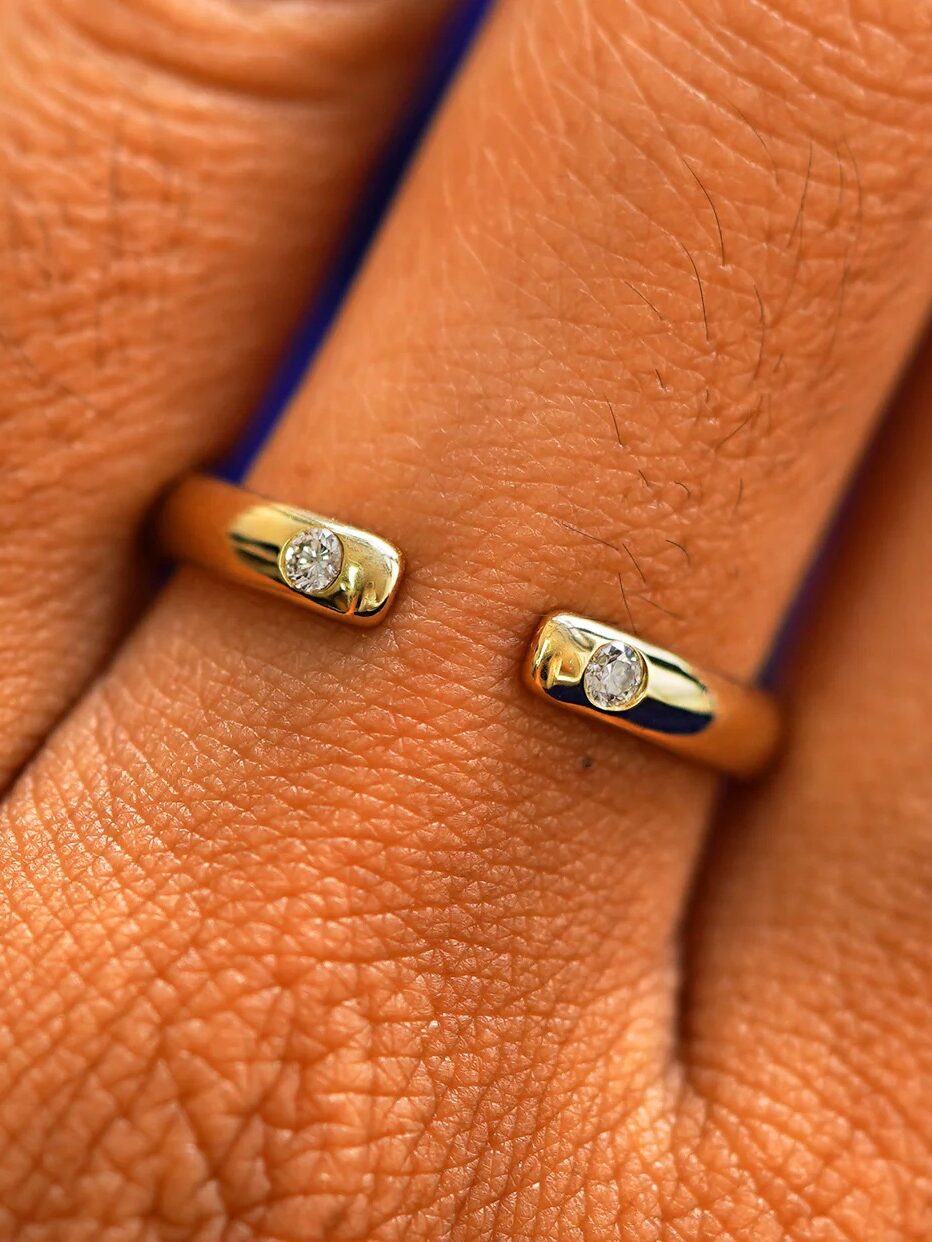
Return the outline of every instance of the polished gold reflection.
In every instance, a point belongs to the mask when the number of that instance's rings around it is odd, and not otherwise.
[[[740,685],[720,675],[702,672],[675,654],[604,623],[571,613],[559,612],[548,615],[540,622],[530,645],[524,669],[525,682],[537,694],[567,709],[594,718],[730,773],[747,777],[758,771],[772,755],[777,737],[777,713],[771,700],[761,692]],[[586,671],[592,658],[607,644],[628,645],[641,655],[646,666],[646,678],[629,707],[607,707],[595,700],[586,685]]]
[[[245,490],[205,476],[193,476],[183,482],[167,500],[162,515],[161,530],[164,547],[175,557],[193,562],[221,576],[282,597],[302,607],[355,625],[370,626],[382,621],[393,601],[404,569],[401,551],[376,535],[328,517],[257,497]],[[282,557],[294,537],[314,528],[333,533],[342,551],[338,574],[318,590],[299,590],[285,573]]]

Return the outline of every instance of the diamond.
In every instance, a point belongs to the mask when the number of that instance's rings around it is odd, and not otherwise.
[[[620,711],[631,707],[640,700],[646,688],[647,668],[643,655],[635,648],[625,642],[606,642],[601,645],[590,658],[584,673],[583,685],[586,696],[593,705],[607,711]]]
[[[307,595],[317,594],[329,588],[338,580],[343,564],[343,546],[334,532],[322,526],[312,526],[294,535],[285,546],[281,559],[281,568],[286,581],[296,590]]]

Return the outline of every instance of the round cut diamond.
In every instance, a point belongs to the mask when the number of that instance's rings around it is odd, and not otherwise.
[[[645,660],[641,653],[629,644],[621,642],[606,642],[597,649],[588,662],[583,679],[583,685],[586,696],[593,705],[608,711],[619,711],[633,706],[642,696],[646,685],[647,671]]]
[[[282,555],[281,565],[284,577],[293,588],[305,594],[316,594],[329,588],[338,580],[343,564],[343,547],[335,533],[324,527],[312,526],[294,535],[286,545]]]

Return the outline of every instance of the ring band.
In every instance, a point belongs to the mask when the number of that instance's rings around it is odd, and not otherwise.
[[[600,719],[663,747],[733,775],[747,777],[759,772],[773,755],[780,730],[775,702],[761,691],[738,684],[718,674],[698,670],[678,656],[610,626],[572,613],[558,612],[543,617],[532,639],[523,673],[531,691],[576,713]]]
[[[253,588],[278,595],[313,611],[359,626],[371,626],[381,621],[392,604],[404,567],[400,550],[371,533],[307,511],[261,498],[246,490],[204,475],[193,475],[183,480],[166,499],[159,519],[162,547],[174,558],[191,562],[213,573]]]

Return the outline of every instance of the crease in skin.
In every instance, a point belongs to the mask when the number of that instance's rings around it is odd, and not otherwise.
[[[873,1191],[877,1236],[924,1238],[932,1212],[926,1170],[932,1139],[925,1114],[927,1053],[921,1031],[928,1026],[928,938],[922,926],[926,908],[928,796],[924,750],[926,699],[912,677],[890,680],[892,651],[900,668],[923,668],[928,645],[921,601],[926,589],[922,535],[929,508],[925,483],[930,443],[925,415],[930,373],[928,343],[898,393],[894,416],[880,432],[828,564],[823,567],[808,635],[799,638],[787,693],[796,717],[796,742],[779,781],[725,806],[713,851],[700,875],[689,921],[691,1075],[708,1098],[733,1108],[736,1089],[731,1053],[750,1001],[745,980],[754,978],[761,1038],[743,1060],[742,1081],[750,1094],[768,1074],[768,1061],[779,1060],[785,1080],[817,1098],[822,1130],[844,1126],[852,1136],[838,1163],[861,1153],[875,1171]],[[751,1119],[762,1130],[769,1118]]]
[[[180,76],[201,90],[249,98],[256,102],[307,105],[334,110],[334,119],[357,107],[343,89],[348,75],[360,74],[388,86],[400,65],[421,54],[452,11],[448,0],[363,0],[353,5],[340,0],[294,0],[284,5],[259,1],[242,5],[235,0],[197,0],[192,5],[172,0],[100,0],[90,7],[77,0],[42,0],[54,18],[65,18],[80,37],[128,65],[173,77]]]
[[[394,60],[389,39],[342,75],[344,106],[298,111],[284,101],[251,99],[246,82],[238,92],[210,93],[179,71],[171,77],[128,64],[57,16],[55,3],[23,4],[16,1],[0,25],[5,67],[0,145],[7,209],[1,214],[5,300],[0,322],[0,357],[5,357],[4,531],[0,554],[11,588],[0,614],[0,648],[16,648],[15,670],[0,697],[0,781],[8,786],[135,621],[151,580],[150,557],[135,544],[143,512],[171,477],[227,446],[265,385],[274,357],[330,263],[329,250],[341,237],[349,205],[417,77],[419,39],[428,40],[442,16],[439,3],[402,33]],[[205,5],[201,15],[218,23],[212,49],[222,47],[221,22],[243,20],[243,8]],[[284,13],[262,5],[253,14],[271,50]],[[375,34],[404,14],[402,5],[371,6]],[[145,3],[114,6],[138,38]],[[364,13],[344,14],[362,56]],[[305,44],[290,37],[279,49],[297,59]],[[334,51],[331,87],[337,93],[341,55]],[[104,22],[104,5],[83,12],[89,21]],[[293,33],[300,17],[294,5],[284,26]],[[310,41],[326,42],[327,32],[318,28]]]

